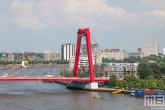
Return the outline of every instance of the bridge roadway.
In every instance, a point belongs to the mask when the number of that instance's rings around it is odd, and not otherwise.
[[[84,78],[70,77],[69,78],[63,77],[55,77],[51,78],[45,77],[14,77],[10,78],[0,78],[0,82],[18,82],[31,81],[35,81],[50,82],[90,82],[90,78]],[[107,78],[95,78],[95,82],[109,82],[109,79]]]

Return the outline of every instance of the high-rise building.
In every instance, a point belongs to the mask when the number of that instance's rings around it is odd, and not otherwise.
[[[142,52],[143,56],[144,57],[152,55],[157,55],[158,57],[159,48],[158,44],[143,44],[141,50],[142,48]]]
[[[75,51],[76,49],[75,44],[72,44],[69,43],[61,45],[61,58],[67,60],[68,60],[73,56],[75,56]]]
[[[163,48],[163,55],[165,55],[165,48]]]

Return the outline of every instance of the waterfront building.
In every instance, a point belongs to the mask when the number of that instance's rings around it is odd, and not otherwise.
[[[27,60],[31,60],[29,61],[36,60],[43,60],[43,58],[40,58],[42,57],[32,55],[28,55],[27,58]]]
[[[14,60],[21,60],[21,56],[19,54],[15,54],[14,56]]]
[[[129,54],[130,58],[132,55],[132,57],[136,57],[140,56],[139,53],[135,52],[130,52]]]
[[[95,77],[111,77],[109,76],[114,75],[118,78],[124,78],[124,69],[125,67],[126,75],[128,75],[132,76],[133,73],[133,76],[137,77],[137,70],[139,63],[102,63],[102,65],[94,65],[94,69]]]
[[[116,75],[118,77],[123,77],[124,73],[124,67],[126,71],[126,75],[132,75],[132,71],[133,73],[133,74],[136,78],[137,76],[136,77],[137,70],[139,63],[109,63],[110,71],[110,75]]]
[[[94,65],[94,69],[95,77],[108,77],[109,79],[110,75],[110,69],[109,65],[105,65],[104,64],[100,65]]]
[[[54,53],[56,52],[50,52],[47,51],[43,52],[44,56],[44,60],[60,60],[61,58],[61,53],[59,52]]]
[[[114,58],[116,60],[123,60],[124,58],[128,58],[129,57],[129,53],[125,51],[122,52],[118,51],[112,51],[110,52],[102,52],[102,57],[105,58],[110,59]]]
[[[142,48],[142,56],[144,57],[152,55],[154,55],[158,56],[159,49],[159,45],[157,44],[143,44],[141,50]]]
[[[69,43],[61,45],[61,58],[65,60],[69,60],[71,57],[75,56],[75,51],[76,49],[75,44],[72,44]]]
[[[7,56],[7,60],[12,61],[14,61],[14,55],[12,53],[8,53]]]

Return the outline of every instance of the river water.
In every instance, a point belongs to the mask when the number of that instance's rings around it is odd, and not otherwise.
[[[0,82],[0,110],[149,110],[152,108],[150,107],[144,107],[144,99],[142,98],[138,98],[132,97],[128,94],[116,94],[114,95],[109,92],[95,92],[76,90],[72,90],[66,89],[66,86],[60,84],[54,83],[31,82]],[[43,73],[44,68],[40,68],[40,69],[35,70],[39,72],[31,73],[36,76]],[[92,97],[95,95],[97,95],[101,97],[108,98],[109,98],[109,100],[101,99],[96,99]],[[0,74],[4,74],[6,70],[0,70]],[[49,69],[51,69],[49,75],[55,69],[51,68]],[[27,74],[32,70],[28,69],[27,70]],[[20,73],[22,75],[24,75],[24,72]],[[11,70],[14,71],[18,71],[16,70]],[[57,71],[56,74],[58,75]]]

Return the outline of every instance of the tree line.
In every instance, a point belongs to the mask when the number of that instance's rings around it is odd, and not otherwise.
[[[140,56],[135,57],[133,56],[128,57],[130,58],[125,58],[122,60],[115,60],[114,58],[110,59],[106,58],[102,58],[102,62],[107,63],[139,63],[151,61],[161,62],[165,63],[165,55],[163,58],[159,56],[154,55],[150,55],[152,56],[149,56],[141,58]]]
[[[140,79],[133,76],[125,76],[122,82],[116,80],[116,76],[115,75],[111,75],[109,80],[110,80],[109,82],[110,86],[115,87],[124,88],[128,88],[126,87],[131,88],[146,89],[152,89],[150,90],[155,89],[165,90],[165,81],[161,80],[163,79],[159,80],[155,79],[152,75],[150,75],[145,79]]]
[[[69,61],[65,60],[61,59],[63,60],[27,60],[28,62],[28,64],[35,64],[33,65],[38,64],[69,64]],[[16,60],[12,61],[4,60],[0,60],[0,65],[5,65],[12,64],[16,65],[14,64],[21,64],[22,62],[22,60]]]
[[[163,76],[165,76],[165,63],[159,62],[160,63],[154,62],[143,62],[139,64],[137,70],[138,75],[140,79],[146,79],[150,76],[153,76],[153,78],[158,80],[163,79]]]

